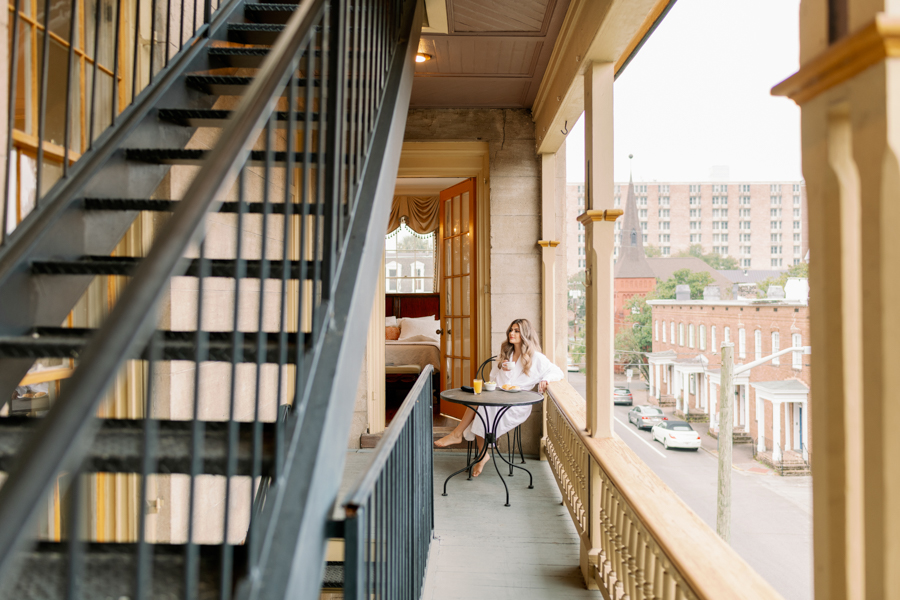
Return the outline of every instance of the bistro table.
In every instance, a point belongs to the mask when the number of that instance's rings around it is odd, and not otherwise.
[[[501,473],[496,461],[496,455],[509,465],[522,470],[529,474],[529,484],[528,489],[533,489],[533,481],[532,474],[526,469],[507,460],[499,450],[495,454],[494,447],[497,440],[496,431],[502,417],[510,408],[535,404],[544,400],[544,395],[536,392],[522,390],[515,392],[509,392],[498,389],[494,391],[483,391],[479,394],[470,393],[457,388],[444,391],[439,395],[442,399],[465,406],[473,410],[484,426],[485,436],[485,442],[482,448],[471,462],[461,469],[448,476],[444,483],[442,496],[447,496],[447,484],[451,478],[470,469],[482,459],[490,448],[492,461],[506,491],[506,507],[510,507],[509,498],[509,489]],[[488,419],[476,410],[480,407],[495,407],[499,409],[493,419]]]

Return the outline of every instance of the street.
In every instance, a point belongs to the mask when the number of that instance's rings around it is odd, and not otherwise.
[[[812,533],[812,477],[781,477],[753,460],[752,451],[747,445],[738,445],[733,448],[731,546],[787,600],[811,600],[813,596]],[[666,451],[660,443],[651,441],[649,430],[639,431],[627,421],[630,406],[616,406],[614,431],[673,491],[714,530],[716,523],[717,471],[716,440],[707,434],[705,424],[692,424],[701,434],[703,446],[699,451],[674,449]],[[634,382],[631,386],[635,404],[646,404],[646,383]],[[569,373],[569,381],[581,395],[585,393],[584,374]],[[671,420],[674,409],[663,409]],[[615,385],[626,385],[624,379]]]

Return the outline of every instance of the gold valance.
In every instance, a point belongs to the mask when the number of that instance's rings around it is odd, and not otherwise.
[[[390,233],[400,227],[402,220],[412,230],[420,234],[427,234],[439,229],[439,196],[420,197],[416,196],[394,196],[391,211],[387,232]]]

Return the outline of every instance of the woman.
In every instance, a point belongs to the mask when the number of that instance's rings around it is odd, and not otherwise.
[[[548,382],[562,380],[563,372],[542,353],[533,327],[527,319],[516,319],[509,326],[506,333],[507,337],[501,346],[498,362],[491,371],[490,380],[496,382],[498,386],[509,384],[528,390],[537,386],[539,392],[543,393],[547,389]],[[476,419],[476,413],[468,408],[463,418],[451,433],[437,441],[435,445],[441,448],[460,443],[464,439],[469,440],[476,439],[480,452],[484,443],[484,422],[492,423],[499,408],[493,407],[482,407],[477,410],[481,418]],[[512,407],[505,412],[497,426],[496,437],[498,438],[527,420],[532,410],[532,405]],[[473,467],[472,475],[477,478],[491,456],[486,451],[483,459]]]

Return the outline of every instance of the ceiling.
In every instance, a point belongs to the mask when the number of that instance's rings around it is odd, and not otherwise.
[[[563,21],[570,0],[446,0],[445,3],[427,2],[429,23],[446,22],[446,33],[439,33],[430,28],[423,29],[418,51],[431,55],[431,60],[417,64],[411,99],[411,108],[481,107],[504,108],[531,108]]]
[[[396,178],[394,196],[412,196],[410,195],[425,196],[437,195],[442,191],[466,180],[464,178]]]

